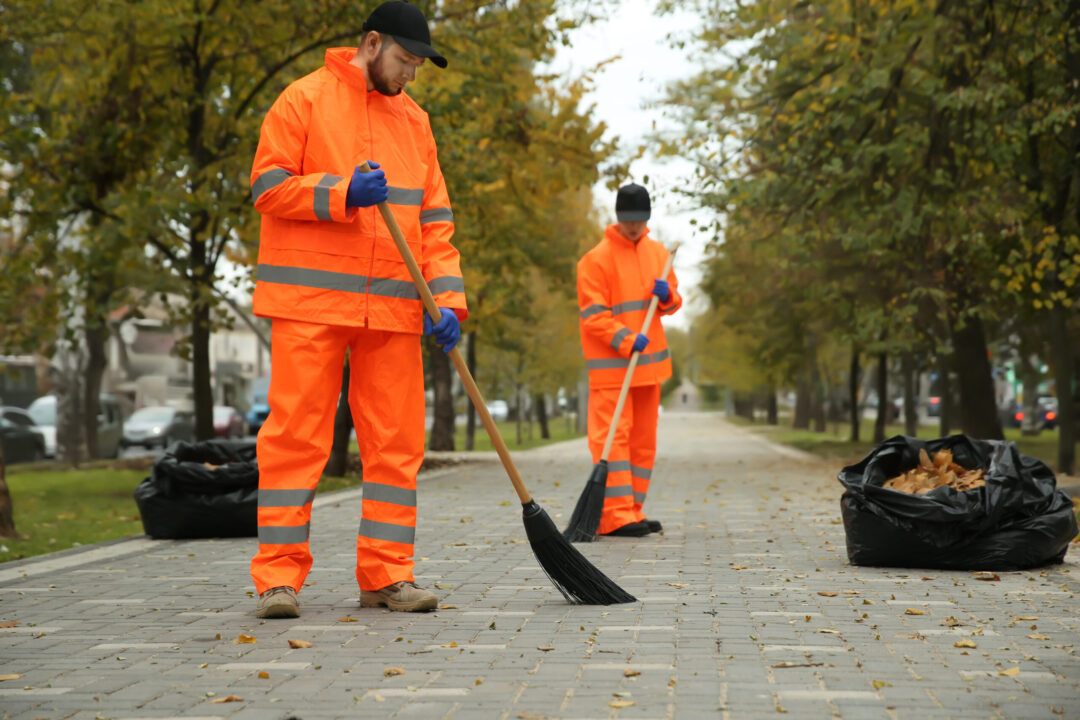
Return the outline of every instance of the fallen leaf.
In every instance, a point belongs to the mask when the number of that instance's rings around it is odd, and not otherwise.
[[[826,634],[839,634],[839,631],[831,629],[820,629],[816,632]]]
[[[402,668],[398,667],[388,667],[383,670],[384,676],[391,677],[405,674],[406,671]]]
[[[340,618],[339,617],[339,622],[345,622],[343,623],[352,622],[358,622],[358,619],[350,616],[345,616]]]
[[[949,616],[944,620],[939,623],[943,626],[956,627],[964,624],[952,616]]]
[[[1017,616],[1015,619],[1018,621],[1033,621],[1038,620],[1038,616]]]
[[[305,640],[301,640],[289,639],[288,642],[290,648],[297,649],[309,648],[314,646],[314,643]]]
[[[748,566],[738,564],[731,566],[736,570],[741,570],[748,569]]]
[[[266,679],[270,677],[269,673],[265,671],[261,671],[257,674],[259,678]]]
[[[1041,634],[1030,634],[1026,636],[1030,639],[1041,640],[1051,640],[1051,637]]]
[[[680,588],[686,587],[690,585],[689,583],[669,582],[666,584],[673,587]]]
[[[927,581],[932,580],[935,578],[930,576],[929,576],[925,576],[920,579],[923,581]]]
[[[20,674],[5,674],[0,676],[0,681],[5,681],[18,679],[23,676]]]
[[[439,647],[448,648],[454,648],[459,646],[456,642],[451,642],[446,644],[443,644]]]
[[[481,678],[477,678],[474,684],[477,686],[481,685],[483,683],[483,679]]]
[[[212,699],[211,702],[216,704],[232,702],[243,702],[243,698],[238,696],[230,695],[225,697]]]
[[[257,642],[257,638],[255,636],[243,634],[242,633],[234,640],[234,644],[254,644]]]
[[[635,701],[625,700],[617,700],[613,701],[609,701],[608,704],[611,707],[618,709],[630,707],[635,705],[637,703]]]
[[[538,646],[537,649],[546,652],[555,650],[554,646]]]
[[[817,667],[824,666],[824,662],[810,663],[781,662],[770,665],[771,668],[784,668],[807,667]]]
[[[18,626],[20,622],[14,621],[6,621],[4,622],[0,622],[0,628],[10,628]]]
[[[627,669],[623,671],[625,677],[631,677],[640,676],[642,672],[635,670],[631,669]]]
[[[526,712],[520,712],[516,717],[522,720],[546,720],[547,716],[545,715],[539,715]]]
[[[435,588],[445,590],[451,589],[455,586],[451,585],[453,584],[438,582],[433,583]]]
[[[1020,671],[1019,667],[1012,667],[998,672],[998,675],[1002,676],[1013,677],[1018,675]]]
[[[381,696],[381,695],[377,693],[373,695],[373,699],[377,702],[385,702],[385,697]]]
[[[819,591],[816,593],[820,596],[829,597],[835,597],[839,594],[834,591]]]
[[[199,668],[202,669],[208,667],[208,663],[203,663],[199,665]]]
[[[458,606],[454,605],[445,604],[443,605],[439,605],[438,609],[442,610],[459,609]]]
[[[909,608],[905,609],[905,614],[910,615],[925,615],[925,611],[921,609]]]
[[[892,687],[891,683],[884,681],[874,680],[871,685],[876,689],[880,689],[884,687]]]
[[[1001,580],[1000,576],[996,573],[985,571],[980,571],[975,573],[975,579],[982,581],[999,581]]]
[[[854,590],[845,590],[844,589],[843,594],[850,595],[855,595],[859,594],[860,591]]]
[[[965,639],[954,642],[954,647],[961,648],[977,648],[977,644],[972,640],[968,639]]]

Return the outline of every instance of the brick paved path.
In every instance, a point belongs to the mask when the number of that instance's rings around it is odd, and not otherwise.
[[[438,588],[444,609],[418,616],[358,608],[351,566],[361,500],[357,490],[319,498],[311,536],[317,563],[301,596],[303,615],[299,620],[257,621],[247,568],[254,540],[155,542],[142,538],[0,567],[0,620],[19,624],[0,629],[0,675],[21,675],[0,682],[0,718],[290,718],[477,718],[772,718],[783,712],[794,718],[1080,718],[1080,680],[1077,552],[1065,564],[1048,570],[1002,574],[1000,582],[978,582],[971,573],[854,568],[846,565],[835,468],[776,447],[711,415],[665,413],[661,422],[661,450],[646,510],[665,525],[665,534],[641,539],[608,539],[579,548],[641,601],[613,607],[568,607],[537,567],[525,539],[518,506],[499,464],[490,458],[421,476],[418,580]],[[582,440],[516,455],[531,491],[562,526],[590,469]],[[314,647],[291,650],[288,640],[308,640]],[[255,637],[255,644],[236,644],[241,634]]]

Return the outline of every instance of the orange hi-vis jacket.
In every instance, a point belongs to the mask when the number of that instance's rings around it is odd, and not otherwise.
[[[273,105],[264,120],[251,175],[252,198],[262,218],[254,307],[256,315],[326,324],[421,334],[423,307],[406,267],[377,207],[346,209],[346,194],[355,167],[369,158],[381,165],[389,186],[389,204],[439,306],[453,308],[461,322],[468,316],[458,253],[450,241],[454,231],[453,216],[427,114],[404,93],[391,97],[367,89],[367,79],[361,68],[350,64],[356,48],[327,49],[324,67],[290,84]]]
[[[668,303],[659,305],[649,328],[642,330],[655,279],[660,277],[669,254],[664,246],[645,235],[636,243],[622,235],[616,224],[607,226],[603,240],[582,257],[577,266],[577,281],[580,331],[590,386],[594,388],[622,386],[634,342],[639,331],[651,340],[639,357],[631,383],[635,387],[663,382],[672,375],[670,356],[660,317],[677,311],[682,306],[673,269],[668,278],[671,292]]]

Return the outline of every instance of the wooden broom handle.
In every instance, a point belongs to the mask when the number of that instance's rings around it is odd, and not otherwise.
[[[628,394],[633,373],[635,369],[640,355],[640,351],[634,351],[631,356],[611,422],[604,447],[601,454],[600,459],[606,461],[612,447],[618,423]],[[650,326],[659,302],[659,296],[653,294],[651,298],[643,324],[641,333],[646,333]],[[676,243],[670,251],[661,276],[666,279],[672,268],[675,254],[680,244]]]
[[[507,473],[522,504],[531,502],[531,497],[500,433],[484,402],[482,395],[456,345],[448,353],[475,408]],[[425,308],[435,324],[441,317],[441,312],[397,222],[387,202],[378,203],[378,209],[384,220],[407,267]],[[359,166],[360,172],[369,172],[371,168],[366,161]]]

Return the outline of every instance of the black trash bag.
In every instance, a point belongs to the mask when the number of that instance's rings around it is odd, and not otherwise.
[[[844,468],[837,477],[846,489],[840,500],[849,560],[854,565],[862,565],[965,570],[1017,570],[1062,562],[1071,541],[1079,532],[1070,497],[1056,488],[1055,476],[1042,461],[1021,455],[1012,442],[971,439],[963,434],[927,441],[898,435],[881,443],[860,463]],[[951,450],[954,462],[967,469],[985,469],[985,486],[961,492],[945,485],[920,496],[881,486],[888,480],[916,467],[920,448],[933,457],[938,450]]]
[[[257,535],[258,471],[255,442],[214,440],[196,443],[175,442],[152,466],[151,475],[142,481],[134,493],[146,535],[156,539],[172,539],[246,537]]]

